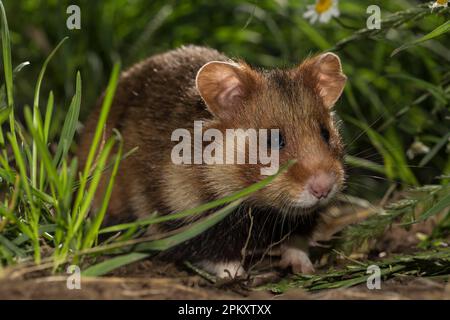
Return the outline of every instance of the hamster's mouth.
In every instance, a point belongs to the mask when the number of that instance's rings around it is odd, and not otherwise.
[[[307,216],[314,213],[314,212],[321,206],[317,204],[309,207],[299,206],[298,204],[292,203],[292,204],[288,206],[284,206],[281,208],[279,208],[280,213],[284,215],[290,216],[295,215],[300,216]]]
[[[310,193],[309,191],[305,190],[301,193],[299,197],[293,200],[291,206],[308,211],[312,211],[316,209],[324,206],[328,204],[334,197],[338,189],[336,185],[334,185],[327,196],[322,198],[318,198]]]

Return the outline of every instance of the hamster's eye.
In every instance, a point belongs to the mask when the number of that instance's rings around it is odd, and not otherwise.
[[[329,143],[330,135],[329,130],[323,126],[321,126],[320,130],[321,136],[327,144]]]
[[[284,137],[280,132],[278,135],[273,137],[273,146],[272,143],[272,139],[271,135],[268,135],[267,140],[267,145],[268,149],[272,149],[279,150],[283,149],[285,146],[285,141]]]

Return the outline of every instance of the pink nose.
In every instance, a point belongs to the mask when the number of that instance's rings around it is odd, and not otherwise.
[[[307,186],[310,193],[314,196],[319,199],[327,197],[331,190],[335,182],[335,178],[332,175],[323,173],[319,173],[319,174],[312,176],[309,181]]]

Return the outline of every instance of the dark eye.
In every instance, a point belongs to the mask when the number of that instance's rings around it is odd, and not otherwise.
[[[322,137],[326,143],[329,143],[330,135],[329,130],[323,126],[321,126],[320,132]]]
[[[274,135],[273,138],[273,146],[272,143],[272,136],[271,138],[272,133],[270,134],[268,134],[267,141],[267,148],[270,149],[280,150],[284,148],[285,146],[285,141],[284,137],[280,132],[278,135]]]

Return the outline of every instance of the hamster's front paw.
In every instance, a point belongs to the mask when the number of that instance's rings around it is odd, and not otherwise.
[[[315,269],[306,252],[297,248],[287,247],[289,248],[283,248],[281,255],[280,267],[285,269],[291,266],[293,273],[311,274],[315,272]]]
[[[245,270],[241,265],[240,261],[213,262],[211,261],[201,261],[198,265],[203,269],[219,278],[234,278],[239,277],[245,275]]]

